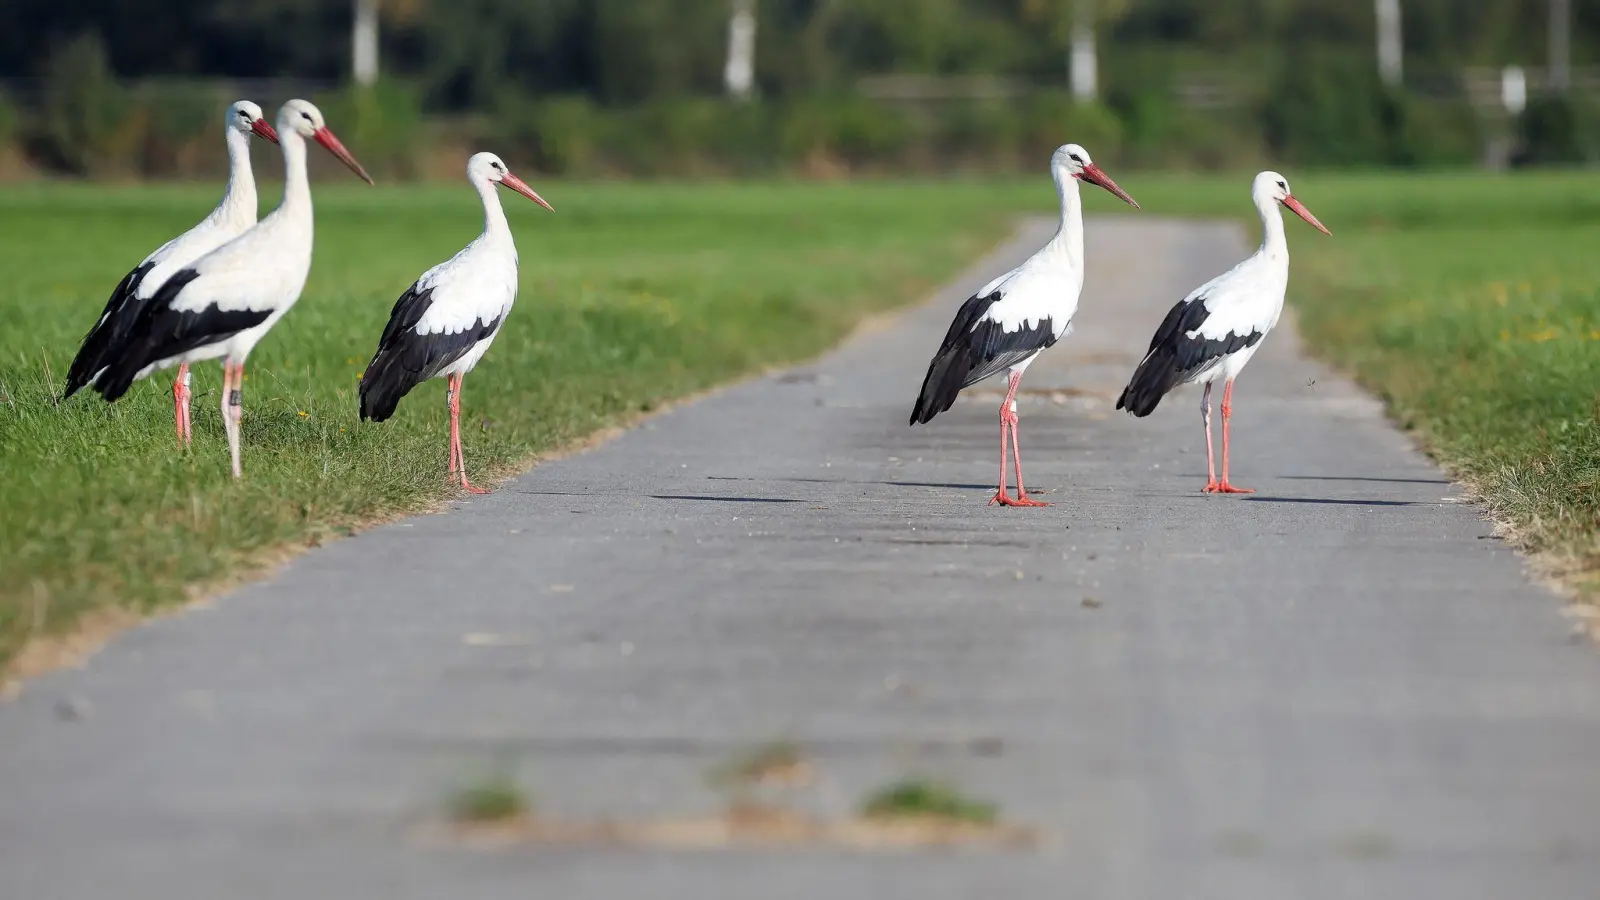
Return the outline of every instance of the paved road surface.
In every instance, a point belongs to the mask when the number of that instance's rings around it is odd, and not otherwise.
[[[127,633],[82,670],[41,678],[0,711],[0,897],[145,898],[859,897],[1314,898],[1571,898],[1600,896],[1600,662],[1454,489],[1347,382],[1302,359],[1286,328],[1269,339],[1237,391],[1237,481],[1262,491],[1251,499],[1205,497],[1196,394],[1183,392],[1143,422],[1112,413],[1110,403],[1167,305],[1246,250],[1239,230],[1143,217],[1091,222],[1089,280],[1077,333],[1029,372],[1022,433],[1032,481],[1058,505],[1036,512],[985,508],[995,471],[997,393],[978,393],[924,429],[904,426],[926,360],[964,294],[1043,240],[1036,225],[926,307],[796,372],[746,383],[659,418],[597,450],[539,468],[492,496],[326,547],[214,606]],[[494,852],[419,844],[415,830],[456,786],[497,767],[515,767],[547,818],[647,820],[713,814],[724,802],[704,773],[742,748],[779,737],[801,742],[820,773],[794,803],[823,815],[845,816],[869,789],[908,772],[947,778],[1051,835],[1041,850],[883,853],[818,849],[676,852],[598,846]]]

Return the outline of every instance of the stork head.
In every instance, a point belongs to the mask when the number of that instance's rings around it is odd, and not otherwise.
[[[275,144],[278,143],[278,136],[272,126],[265,121],[261,108],[251,101],[240,100],[235,102],[228,108],[225,119],[226,126],[246,135],[253,134]]]
[[[479,152],[469,158],[467,169],[468,179],[473,183],[498,184],[525,196],[552,212],[554,208],[521,179],[510,171],[504,162],[495,154],[488,152]]]
[[[326,149],[369,184],[374,184],[373,180],[333,133],[326,127],[322,114],[314,105],[304,100],[294,99],[287,102],[280,110],[276,126],[280,134],[294,133],[303,139],[314,140]]]
[[[1085,148],[1077,144],[1066,144],[1057,149],[1052,158],[1052,167],[1058,178],[1069,177],[1099,186],[1138,209],[1139,205],[1134,199],[1116,184],[1114,180],[1094,163]]]
[[[1264,210],[1273,202],[1281,203],[1324,234],[1331,235],[1330,231],[1318,221],[1310,211],[1294,197],[1284,176],[1271,170],[1260,172],[1255,178],[1252,188],[1252,194],[1258,205]]]

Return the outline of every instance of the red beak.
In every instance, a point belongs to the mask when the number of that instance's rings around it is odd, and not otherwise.
[[[1114,180],[1096,165],[1091,163],[1084,167],[1083,171],[1079,177],[1083,180],[1101,187],[1137,209],[1141,208],[1139,204],[1127,193],[1116,184]]]
[[[520,178],[507,171],[501,178],[500,183],[504,186],[534,201],[548,210],[554,212],[553,207]]]
[[[333,133],[328,128],[324,127],[315,132],[314,139],[370,185],[374,184],[373,180]]]
[[[1318,221],[1316,217],[1297,200],[1291,196],[1286,196],[1282,201],[1284,205],[1325,235],[1331,236],[1331,232]]]
[[[252,131],[255,135],[275,144],[279,144],[279,138],[272,126],[263,119],[258,118],[252,124]]]

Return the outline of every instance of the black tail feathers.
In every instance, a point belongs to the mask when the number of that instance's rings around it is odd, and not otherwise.
[[[967,377],[972,371],[971,351],[964,342],[943,350],[931,363],[921,390],[910,417],[909,425],[925,424],[941,413],[950,409],[965,384]]]
[[[109,330],[97,326],[85,339],[78,353],[70,366],[62,399],[67,399],[89,384],[105,366],[104,359],[109,355],[109,351],[118,335],[113,335]]]
[[[360,391],[360,416],[363,421],[383,422],[393,415],[401,399],[421,381],[399,363],[394,354],[380,352],[371,362],[362,376]]]
[[[1118,399],[1116,408],[1126,410],[1136,417],[1146,417],[1155,410],[1164,396],[1181,382],[1182,374],[1178,369],[1173,354],[1164,348],[1156,348],[1142,361]]]

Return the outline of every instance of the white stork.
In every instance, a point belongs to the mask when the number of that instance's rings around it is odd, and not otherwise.
[[[224,122],[230,169],[227,187],[219,205],[198,225],[154,251],[119,282],[99,319],[84,339],[68,373],[64,400],[100,377],[146,305],[171,275],[249,229],[258,220],[257,194],[252,170],[249,141],[252,134],[277,144],[277,133],[264,119],[259,105],[242,99],[228,107]],[[190,376],[186,362],[180,365],[173,387],[177,436],[186,446],[190,439]]]
[[[1002,371],[1008,371],[1008,390],[1000,408],[1001,460],[998,492],[991,502],[1009,506],[1049,506],[1028,497],[1023,484],[1015,396],[1024,371],[1039,354],[1069,333],[1084,279],[1084,236],[1079,180],[1100,186],[1136,208],[1140,206],[1091,160],[1085,148],[1069,143],[1055,150],[1050,167],[1060,197],[1061,223],[1055,238],[1021,265],[987,284],[961,306],[932,361],[910,418],[910,425],[923,424],[951,407],[960,390]],[[1007,495],[1008,429],[1019,489],[1015,500]]]
[[[420,383],[441,375],[448,379],[446,397],[450,416],[449,473],[467,492],[488,493],[472,485],[467,476],[460,438],[460,395],[463,376],[471,371],[492,344],[514,303],[518,282],[518,259],[513,237],[496,191],[496,184],[516,191],[553,212],[553,208],[492,153],[480,152],[469,158],[466,176],[483,201],[485,231],[450,259],[426,271],[397,299],[375,354],[360,381],[360,418],[382,423],[393,414],[401,398]]]
[[[1276,204],[1283,204],[1325,235],[1331,233],[1292,194],[1283,175],[1266,170],[1255,177],[1251,193],[1263,225],[1263,243],[1255,253],[1225,273],[1196,289],[1171,309],[1155,333],[1148,351],[1116,404],[1139,418],[1151,414],[1168,391],[1181,384],[1205,383],[1201,407],[1207,445],[1208,471],[1207,493],[1253,493],[1250,489],[1235,487],[1228,478],[1232,383],[1280,318],[1288,280],[1289,258],[1283,218]],[[1220,379],[1225,383],[1222,402],[1223,432],[1222,479],[1216,478],[1210,422],[1210,396],[1212,383]]]
[[[250,351],[298,300],[309,272],[313,246],[313,212],[306,165],[306,139],[316,140],[371,185],[372,180],[325,124],[320,110],[305,100],[291,100],[279,110],[277,128],[286,168],[283,200],[277,208],[254,227],[171,275],[141,312],[95,387],[108,402],[120,398],[136,379],[172,365],[222,358],[224,374],[221,408],[229,443],[234,478],[241,477],[239,430],[243,368]]]

